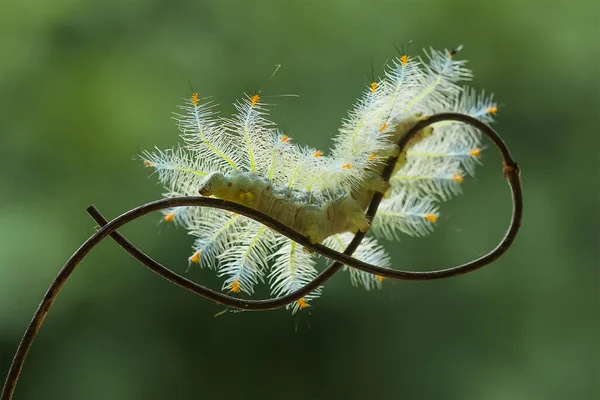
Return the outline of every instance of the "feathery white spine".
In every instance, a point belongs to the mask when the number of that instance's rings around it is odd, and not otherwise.
[[[321,151],[315,149],[307,146],[300,147],[297,146],[293,147],[296,154],[294,157],[295,163],[287,165],[288,169],[286,186],[292,190],[296,190],[310,192],[316,187],[321,188],[318,184],[322,181],[322,177],[324,176],[326,167],[326,159]]]
[[[162,210],[163,218],[163,222],[173,223],[178,226],[182,226],[187,230],[193,229],[196,225],[196,222],[205,218],[206,212],[208,210],[203,210],[197,207],[177,207],[175,208]],[[170,191],[163,193],[163,197],[168,198],[181,197],[186,195],[171,189]]]
[[[427,159],[410,156],[405,166],[398,171],[390,180],[394,192],[398,192],[405,188],[433,198],[437,200],[446,201],[453,195],[457,195],[461,193],[461,184],[464,178],[464,174],[460,166],[460,161],[455,159]]]
[[[479,146],[468,146],[454,143],[450,141],[441,141],[435,144],[431,143],[420,143],[407,151],[407,156],[408,160],[429,160],[433,163],[445,160],[447,162],[458,161],[461,168],[465,170],[469,175],[473,176],[477,165],[481,164],[480,157],[481,153],[484,148]]]
[[[239,145],[232,141],[222,124],[217,120],[212,117],[216,114],[212,110],[216,105],[208,100],[206,103],[201,103],[197,93],[194,93],[191,99],[186,100],[186,104],[179,107],[183,112],[183,114],[176,114],[175,118],[178,123],[182,138],[186,141],[188,147],[191,151],[195,152],[197,157],[211,160],[217,164],[221,172],[236,168],[241,161],[240,157],[242,153],[239,148]]]
[[[379,82],[372,82],[370,87],[364,94],[343,124],[338,134],[334,140],[335,144],[326,169],[325,181],[333,186],[340,186],[355,189],[363,182],[366,170],[374,165],[373,155],[390,146],[386,139],[389,135],[381,130],[383,119],[377,115],[384,105],[389,96],[389,84],[385,81]]]
[[[264,275],[268,268],[268,258],[271,248],[274,243],[274,234],[263,225],[247,219],[245,228],[230,235],[230,246],[219,256],[220,266],[218,273],[219,276],[228,276],[223,284],[223,288],[236,292],[242,291],[248,294],[253,294],[255,285],[259,282],[263,282]]]
[[[218,165],[211,159],[203,159],[195,157],[187,151],[179,147],[175,149],[168,149],[163,151],[157,148],[155,152],[144,151],[140,156],[146,166],[153,168],[158,174],[159,182],[167,186],[173,187],[177,191],[187,194],[191,194],[197,190],[197,186],[204,176],[218,168]]]
[[[400,119],[399,115],[394,114],[394,110],[399,110],[405,99],[414,97],[416,76],[420,73],[417,61],[409,60],[408,56],[404,56],[400,59],[395,60],[390,70],[386,71],[386,77],[382,80],[372,82],[370,86],[349,114],[348,118],[344,120],[343,125],[334,141],[335,145],[333,151],[329,178],[333,183],[346,186],[350,189],[354,189],[361,184],[365,176],[365,171],[378,162],[376,155],[382,151],[390,148],[389,138],[394,128],[393,124]]]
[[[231,135],[233,140],[241,144],[243,148],[243,164],[246,170],[263,176],[267,176],[269,164],[267,160],[271,149],[270,145],[272,138],[276,133],[272,122],[268,121],[265,117],[267,113],[266,109],[260,100],[260,96],[258,94],[251,96],[247,96],[241,101],[234,103],[237,112],[233,117],[224,121],[224,126],[227,132]]]
[[[385,102],[385,106],[377,113],[377,117],[381,120],[381,132],[384,132],[386,128],[391,128],[391,125],[399,121],[406,113],[404,109],[407,103],[418,94],[420,82],[424,79],[420,60],[411,58],[407,55],[403,55],[398,59],[394,59],[392,66],[386,72],[386,78],[393,89]]]
[[[390,198],[383,200],[374,219],[372,227],[373,231],[376,236],[382,236],[389,240],[399,240],[399,234],[400,232],[413,236],[423,236],[432,232],[434,224],[439,216],[438,209],[433,199],[402,189],[399,193]]]
[[[498,108],[496,103],[493,100],[493,95],[486,96],[484,91],[479,96],[475,90],[466,87],[454,98],[453,103],[450,107],[450,111],[458,113],[466,114],[478,119],[487,124],[494,122],[493,116],[497,113]],[[451,142],[456,146],[468,146],[472,148],[480,145],[481,141],[481,134],[479,130],[472,126],[456,121],[445,121],[432,125],[437,130],[442,130],[447,142]],[[437,110],[441,112],[445,110]]]
[[[471,71],[464,67],[466,60],[455,60],[454,57],[463,46],[459,46],[454,50],[444,50],[443,52],[431,49],[429,53],[424,52],[430,63],[421,62],[425,69],[420,76],[420,84],[417,90],[418,94],[407,103],[403,108],[402,113],[413,112],[421,112],[426,114],[446,109],[451,106],[453,101],[460,92],[461,88],[455,84],[462,80],[469,80],[473,77]]]
[[[498,109],[498,105],[493,100],[493,94],[486,96],[484,90],[478,95],[476,89],[464,87],[462,94],[452,109],[456,112],[463,113],[479,119],[483,122],[488,123],[488,124],[494,122],[493,116],[495,115]]]
[[[365,237],[361,243],[353,254],[353,257],[361,261],[387,268],[391,268],[391,261],[389,256],[383,247],[377,243],[376,239],[372,237]],[[351,283],[354,286],[363,286],[367,291],[376,288],[381,289],[383,277],[372,274],[345,266],[344,270],[349,272]],[[339,234],[333,235],[326,239],[323,244],[337,251],[343,252],[352,240],[355,235],[348,233]]]
[[[159,178],[159,182],[163,184],[168,191],[162,195],[165,197],[175,197],[196,195],[198,186],[207,173],[216,169],[217,165],[210,159],[195,158],[188,152],[181,148],[162,150],[156,149],[156,152],[144,152],[140,155],[145,165],[154,169]],[[212,214],[207,209],[192,207],[177,207],[179,208],[163,210],[164,222],[173,222],[184,227],[189,230],[196,229],[197,222]]]
[[[202,216],[204,217],[199,219],[194,228],[190,230],[190,234],[196,237],[193,247],[194,251],[192,258],[198,254],[195,258],[195,262],[199,263],[201,267],[207,266],[211,269],[218,269],[218,257],[222,254],[232,245],[231,238],[239,231],[244,228],[244,220],[242,216],[238,214],[233,215],[229,212],[222,210],[212,209]]]
[[[313,255],[305,251],[303,247],[292,241],[286,238],[282,238],[282,244],[277,251],[268,258],[275,260],[268,278],[271,288],[271,293],[276,297],[280,297],[289,294],[298,290],[314,279],[317,275],[317,270],[315,269],[316,259]],[[291,308],[293,313],[308,306],[309,301],[320,296],[322,289],[318,289],[305,296],[296,302],[287,306],[287,310]]]
[[[470,175],[474,174],[475,166],[480,163],[479,158],[482,149],[480,133],[472,127],[461,123],[448,121],[434,125],[434,134],[411,147],[407,152],[407,161],[405,165],[391,180],[392,184],[397,187],[404,184],[410,187],[418,187],[426,194],[441,200],[447,200],[451,194],[456,195],[460,193],[460,185],[463,180],[464,170]],[[474,90],[464,90],[461,96],[455,100],[454,111],[467,114],[488,123],[493,121],[492,115],[496,113],[497,107],[490,97],[486,99],[485,94],[478,96]]]
[[[286,186],[291,176],[291,170],[290,165],[295,165],[298,161],[299,152],[296,145],[293,144],[290,137],[277,132],[271,136],[270,154],[264,154],[268,157],[265,161],[261,160],[261,164],[269,165],[266,177],[276,185],[282,186]]]

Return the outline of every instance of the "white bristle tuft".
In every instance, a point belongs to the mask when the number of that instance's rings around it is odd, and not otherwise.
[[[473,77],[464,60],[457,60],[460,46],[453,50],[426,50],[424,58],[403,53],[386,67],[381,78],[373,78],[343,122],[328,154],[308,146],[301,146],[275,126],[268,118],[268,109],[259,92],[245,97],[234,104],[236,112],[231,118],[218,118],[213,102],[194,93],[175,116],[185,145],[174,149],[142,153],[141,158],[146,166],[154,169],[168,197],[203,195],[214,196],[249,206],[286,224],[310,239],[342,252],[356,232],[370,227],[363,213],[374,192],[387,192],[371,227],[375,235],[398,241],[401,235],[423,236],[432,232],[439,216],[438,204],[461,193],[463,180],[472,175],[480,163],[482,149],[481,134],[474,128],[458,122],[440,122],[417,134],[402,153],[389,184],[381,181],[380,174],[387,159],[397,153],[396,141],[418,121],[440,112],[462,112],[489,124],[499,109],[492,97],[459,85]],[[297,291],[317,276],[316,257],[292,241],[247,218],[219,209],[184,207],[163,211],[163,222],[183,226],[195,239],[189,264],[213,269],[224,279],[223,290],[251,295],[256,285],[268,281],[273,296],[283,296]],[[357,259],[384,267],[390,267],[390,260],[384,249],[371,237],[367,237],[353,254]],[[350,269],[351,282],[368,290],[381,287],[383,278]],[[321,292],[321,287],[288,307],[293,313],[306,308]]]

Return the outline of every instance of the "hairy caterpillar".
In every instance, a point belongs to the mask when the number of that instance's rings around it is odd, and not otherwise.
[[[463,61],[454,59],[459,49],[449,51],[428,51],[426,61],[404,54],[387,66],[384,78],[372,81],[341,127],[329,156],[316,149],[295,144],[290,137],[279,132],[267,118],[267,109],[259,94],[249,95],[235,104],[237,112],[232,118],[216,118],[213,103],[194,94],[181,108],[182,112],[177,118],[185,146],[169,150],[143,153],[144,164],[157,170],[160,181],[167,187],[166,197],[194,195],[212,196],[246,205],[270,216],[309,238],[314,243],[322,243],[336,250],[343,250],[355,232],[371,229],[375,235],[394,240],[402,233],[418,236],[431,232],[439,214],[437,204],[460,192],[460,185],[466,175],[472,175],[481,153],[481,136],[474,128],[453,122],[438,123],[419,132],[399,157],[390,182],[383,182],[380,176],[385,160],[398,153],[395,143],[417,122],[435,113],[451,111],[467,114],[489,123],[498,109],[491,97],[479,96],[472,90],[460,87],[456,83],[473,77]],[[164,219],[184,226],[196,238],[189,262],[215,269],[218,275],[224,277],[223,290],[252,294],[256,284],[268,281],[273,296],[282,296],[298,289],[317,275],[316,258],[294,242],[245,217],[216,209],[179,208],[165,211]],[[354,256],[360,260],[386,267],[390,265],[390,258],[372,236],[360,245]],[[369,289],[381,286],[382,278],[351,269],[351,282]],[[365,219],[365,210],[375,191],[386,194],[373,223]],[[293,312],[307,307],[312,299],[320,295],[320,289],[289,306]]]

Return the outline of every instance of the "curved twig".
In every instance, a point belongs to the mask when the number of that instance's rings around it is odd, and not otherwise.
[[[417,132],[431,124],[446,120],[452,120],[467,123],[481,130],[490,138],[500,151],[504,161],[503,172],[510,186],[513,204],[511,222],[501,242],[492,250],[482,257],[454,267],[441,270],[420,272],[397,270],[381,267],[358,260],[350,256],[359,243],[354,247],[349,246],[343,254],[320,244],[311,244],[307,238],[288,228],[278,227],[274,229],[307,248],[335,261],[339,264],[343,264],[370,273],[388,278],[400,280],[416,280],[420,281],[442,279],[464,274],[480,268],[496,260],[510,247],[518,232],[522,220],[523,204],[520,174],[517,163],[513,160],[507,147],[501,138],[491,127],[472,117],[466,115],[453,113],[444,113],[435,115],[415,125],[400,141],[398,145],[402,151]],[[139,261],[155,272],[169,280],[197,294],[205,295],[199,292],[207,289],[174,273],[148,256],[117,232],[110,235],[118,244]],[[255,305],[261,310],[282,307],[309,293],[321,285],[339,269],[340,265],[332,264],[311,282],[308,288],[280,298],[265,300],[245,300],[243,309],[250,309],[251,305]],[[87,210],[100,226],[104,226],[107,222],[95,207],[91,206]],[[385,180],[389,179],[395,163],[389,162],[382,175]],[[381,194],[376,194],[371,204],[378,208],[381,199]],[[238,307],[228,302],[235,297],[229,296],[222,304]],[[376,212],[370,207],[367,214],[371,220]],[[327,277],[321,280],[321,275]],[[298,298],[295,294],[302,294]],[[334,269],[332,274],[329,269]],[[270,307],[273,301],[274,306]]]
[[[401,138],[398,145],[402,152],[416,132],[432,124],[445,120],[452,120],[466,123],[483,131],[499,149],[504,159],[504,172],[511,188],[513,201],[513,213],[509,229],[500,244],[486,255],[471,262],[441,271],[423,272],[416,272],[393,270],[365,263],[350,256],[364,238],[365,233],[358,232],[344,252],[340,253],[320,244],[313,244],[305,237],[270,217],[248,207],[219,199],[198,197],[184,197],[158,200],[133,209],[108,222],[102,216],[94,207],[88,208],[88,212],[102,227],[79,248],[66,263],[52,283],[42,300],[23,336],[11,365],[2,393],[1,400],[8,400],[12,398],[25,358],[41,325],[60,290],[76,267],[89,252],[94,247],[109,235],[135,258],[158,274],[184,288],[209,299],[228,306],[246,310],[262,310],[278,308],[294,302],[320,286],[338,271],[344,264],[368,272],[394,279],[417,280],[441,279],[469,272],[482,267],[500,257],[511,245],[519,229],[522,216],[522,194],[518,167],[501,138],[493,129],[476,119],[465,115],[453,113],[444,113],[435,115],[418,123]],[[305,247],[335,261],[311,282],[299,291],[280,298],[264,300],[242,300],[201,286],[169,270],[139,250],[116,231],[120,227],[146,214],[163,209],[180,206],[199,206],[212,207],[235,212],[250,218],[284,235]],[[382,193],[375,193],[366,214],[368,218],[372,220],[382,199]],[[386,181],[389,180],[398,157],[394,157],[389,159],[381,177]]]

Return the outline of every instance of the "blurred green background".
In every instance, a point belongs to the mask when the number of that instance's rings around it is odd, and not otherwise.
[[[412,38],[414,54],[424,47],[448,48],[464,43],[462,55],[475,73],[474,87],[494,92],[501,106],[497,127],[522,167],[526,203],[523,228],[513,248],[499,261],[471,275],[435,282],[384,282],[383,291],[370,292],[351,287],[346,273],[333,278],[310,312],[296,317],[285,311],[228,314],[213,318],[223,308],[184,291],[150,273],[109,240],[93,251],[65,286],[32,348],[16,393],[16,399],[185,399],[208,398],[265,399],[589,399],[599,396],[599,254],[598,250],[599,194],[599,2],[590,1],[304,1],[225,1],[21,0],[3,4],[0,13],[0,371],[3,380],[19,340],[47,286],[68,257],[95,229],[84,209],[93,202],[109,219],[132,207],[160,197],[161,189],[135,157],[143,149],[173,146],[179,139],[171,114],[190,92],[189,86],[218,100],[225,115],[232,111],[231,103],[248,91],[261,88],[277,63],[284,66],[263,92],[265,96],[295,92],[300,98],[273,98],[272,119],[299,142],[325,149],[352,103],[365,86],[372,61],[376,71]],[[476,178],[464,182],[465,194],[443,205],[437,231],[429,237],[387,244],[397,268],[420,270],[442,268],[477,257],[495,245],[503,233],[510,215],[509,191],[501,176],[500,157],[490,148]],[[156,213],[124,228],[122,232],[152,255],[184,275],[192,241],[182,230],[160,224]],[[210,272],[195,269],[186,276],[217,288],[221,283]]]

